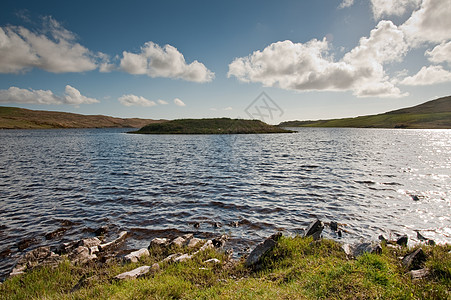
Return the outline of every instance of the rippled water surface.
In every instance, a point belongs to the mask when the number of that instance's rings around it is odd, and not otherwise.
[[[337,221],[344,230],[343,240],[375,239],[380,234],[408,234],[413,242],[416,237],[415,230],[421,230],[424,235],[439,242],[451,242],[451,130],[328,129],[305,128],[294,134],[248,135],[129,135],[122,129],[10,130],[0,132],[0,264],[0,273],[6,273],[21,253],[17,248],[17,242],[28,239],[36,239],[28,249],[45,244],[51,245],[88,235],[92,230],[106,224],[115,231],[127,230],[133,233],[128,245],[132,247],[146,246],[152,237],[191,232],[201,237],[212,236],[227,232],[232,238],[231,244],[240,249],[254,244],[277,230],[283,229],[288,233],[297,233],[316,217],[324,221]],[[63,237],[46,240],[44,235],[64,226],[68,229]],[[334,238],[334,234],[326,229],[325,235]],[[238,227],[227,225],[238,220]],[[198,229],[192,225],[197,222],[201,223]],[[221,224],[219,229],[213,225],[217,222]]]

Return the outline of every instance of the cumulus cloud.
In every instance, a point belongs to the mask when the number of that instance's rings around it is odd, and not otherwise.
[[[418,86],[425,85],[429,85],[447,82],[451,82],[451,72],[447,71],[441,66],[426,66],[421,68],[421,70],[415,75],[404,78],[400,83],[404,85]]]
[[[65,89],[65,93],[61,96],[55,95],[52,91],[48,90],[43,90],[23,89],[13,86],[6,90],[0,90],[0,102],[5,103],[37,104],[68,104],[77,106],[81,104],[88,104],[100,102],[96,99],[84,96],[76,89],[70,85],[66,85]]]
[[[410,44],[415,47],[422,43],[430,42],[435,43],[439,43],[451,39],[451,1],[447,0],[423,0],[420,9],[413,12],[410,18],[400,27],[404,32]]]
[[[176,98],[175,97],[174,102],[177,106],[181,106],[182,107],[186,106],[186,105],[183,101],[178,98]]]
[[[162,47],[152,42],[146,42],[142,48],[139,54],[123,51],[123,56],[120,62],[120,67],[122,70],[131,74],[146,74],[151,77],[156,77],[177,78],[189,81],[200,82],[208,82],[214,79],[214,73],[209,70],[201,63],[196,60],[189,64],[187,64],[183,55],[174,47],[170,45],[166,45]]]
[[[377,20],[385,16],[389,16],[393,15],[400,16],[407,12],[408,10],[417,8],[421,1],[422,0],[371,0],[371,6],[374,18]]]
[[[122,104],[126,106],[140,106],[149,107],[157,105],[154,101],[149,100],[141,96],[138,96],[130,94],[128,95],[124,95],[117,99]]]
[[[425,55],[428,56],[430,61],[434,63],[439,63],[446,62],[451,65],[451,41],[447,43],[442,43],[431,50],[426,51]]]
[[[86,48],[75,41],[76,39],[75,35],[61,26],[57,21],[50,17],[44,18],[44,28],[39,32],[33,32],[21,26],[10,26],[0,27],[0,73],[17,73],[26,71],[32,68],[39,68],[54,73],[90,71],[97,68],[96,59],[96,55]]]
[[[271,44],[261,51],[255,51],[247,57],[236,58],[229,66],[228,77],[234,76],[239,80],[245,82],[259,82],[266,86],[273,86],[293,90],[317,90],[340,91],[352,90],[358,97],[376,96],[383,97],[399,97],[404,95],[389,80],[384,70],[383,65],[389,62],[400,61],[405,54],[408,48],[404,40],[403,33],[390,21],[380,21],[376,28],[372,30],[369,37],[361,38],[358,46],[345,54],[341,60],[336,61],[329,51],[330,46],[326,39],[320,40],[314,39],[306,43],[294,43],[288,40]]]
[[[162,105],[166,105],[169,103],[167,101],[159,99],[158,102],[158,103]]]

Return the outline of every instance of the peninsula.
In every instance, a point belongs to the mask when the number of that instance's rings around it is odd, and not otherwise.
[[[309,121],[289,121],[280,123],[279,126],[284,127],[342,127],[365,128],[400,128],[423,129],[451,129],[451,95],[434,100],[429,101],[419,105],[407,108],[392,111],[381,114],[355,117],[356,118],[349,118]]]
[[[233,119],[227,118],[207,118],[205,119],[179,119],[161,123],[153,123],[143,127],[137,131],[130,132],[130,133],[147,134],[249,134],[272,133],[290,133],[294,131],[284,129],[274,125],[270,125],[258,120]]]

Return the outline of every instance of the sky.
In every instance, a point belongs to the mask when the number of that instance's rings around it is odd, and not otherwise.
[[[0,105],[32,109],[155,119],[202,118],[211,117],[256,118],[272,124],[290,120],[313,120],[374,114],[415,105],[451,94],[451,0],[373,0],[261,1],[174,0],[158,1],[39,1],[3,0],[0,15]]]

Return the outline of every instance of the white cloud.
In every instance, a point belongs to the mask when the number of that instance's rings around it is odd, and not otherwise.
[[[57,21],[50,17],[44,18],[44,25],[45,29],[40,33],[33,32],[21,26],[12,26],[0,27],[0,73],[17,73],[26,71],[32,68],[39,68],[54,73],[90,71],[97,67],[96,60],[96,55],[75,41],[75,35],[61,26]]]
[[[146,74],[151,77],[156,77],[177,78],[189,81],[200,82],[208,82],[214,79],[214,73],[209,70],[201,63],[196,60],[189,64],[187,64],[183,55],[174,47],[170,45],[165,45],[163,48],[152,42],[147,42],[141,48],[141,52],[137,54],[124,51],[123,56],[120,62],[120,68],[126,72],[133,74]]]
[[[15,87],[11,87],[6,90],[0,90],[0,102],[5,103],[39,104],[68,104],[77,106],[81,104],[88,104],[100,102],[97,99],[85,97],[76,89],[69,85],[66,85],[65,92],[63,96],[59,96],[55,95],[52,91],[48,90],[43,90],[23,89]]]
[[[439,45],[437,45],[434,49],[426,51],[425,55],[428,56],[430,61],[434,63],[439,63],[446,62],[451,65],[451,41],[445,43],[444,42]]]
[[[157,105],[154,101],[149,100],[141,96],[138,96],[130,94],[128,95],[124,95],[118,98],[118,101],[122,104],[126,106],[140,106],[149,107]]]
[[[222,110],[229,111],[234,109],[230,106],[228,107],[226,107]]]
[[[427,66],[429,67],[424,66],[417,74],[405,78],[399,83],[406,85],[418,86],[425,85],[429,85],[447,82],[451,82],[451,72],[447,71],[441,66]]]
[[[167,101],[159,99],[158,102],[158,103],[162,105],[166,105],[169,103]]]
[[[439,43],[451,39],[451,0],[423,0],[422,4],[419,10],[414,11],[409,19],[400,27],[405,33],[410,44],[415,47],[423,43],[428,42]]]
[[[384,16],[389,16],[393,15],[400,16],[407,12],[408,10],[417,8],[421,1],[422,0],[371,0],[371,6],[374,17],[377,20]]]
[[[278,87],[291,90],[314,90],[343,91],[350,90],[359,97],[377,96],[382,97],[397,97],[404,96],[393,84],[385,73],[383,65],[389,62],[401,61],[408,49],[403,34],[391,21],[380,21],[376,28],[372,30],[369,37],[360,38],[359,45],[346,54],[341,60],[335,61],[333,56],[329,52],[329,44],[325,38],[321,41],[314,39],[306,43],[294,43],[290,41],[277,42],[270,45],[261,51],[255,51],[247,57],[236,58],[229,66],[228,77],[234,76],[242,82],[259,82],[266,86]]]
[[[183,101],[178,98],[176,98],[175,97],[174,102],[177,106],[181,106],[182,107],[186,106],[186,105]]]
[[[337,7],[340,9],[352,6],[354,4],[354,0],[343,0],[339,6]]]

